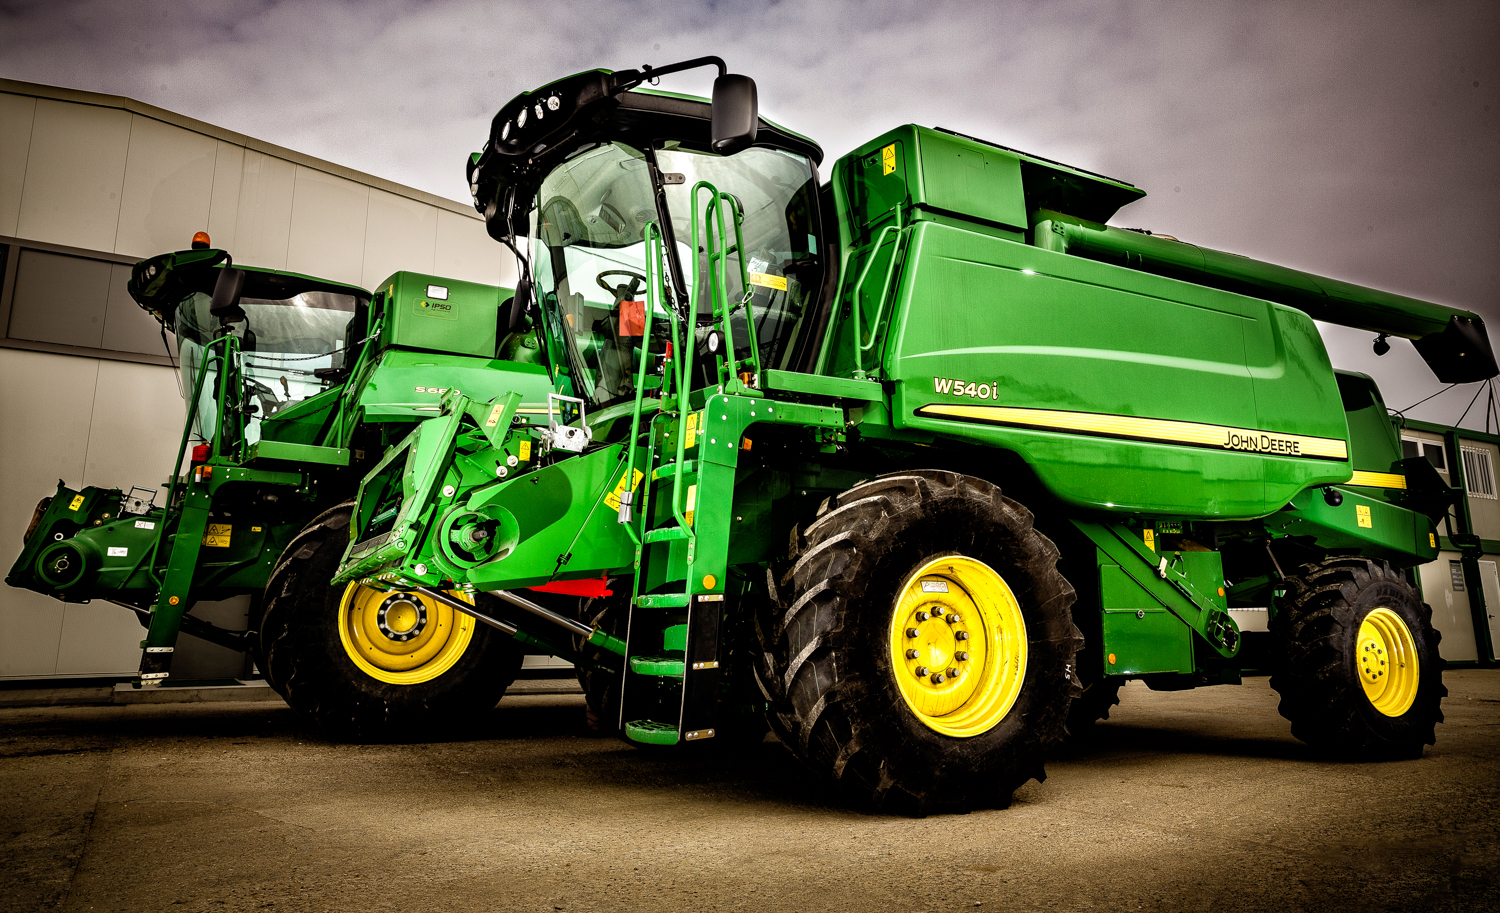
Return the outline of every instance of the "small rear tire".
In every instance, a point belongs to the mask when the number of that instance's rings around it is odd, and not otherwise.
[[[1431,609],[1421,602],[1414,588],[1385,562],[1356,557],[1337,557],[1302,566],[1287,582],[1288,590],[1271,625],[1276,663],[1270,685],[1281,694],[1280,713],[1292,723],[1292,734],[1324,755],[1349,760],[1420,758],[1424,745],[1435,743],[1435,725],[1444,719],[1439,704],[1448,691],[1442,682],[1443,661],[1437,649],[1442,635],[1431,626]]]

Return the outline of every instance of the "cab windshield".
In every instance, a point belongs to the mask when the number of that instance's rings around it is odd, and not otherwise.
[[[330,382],[315,376],[316,370],[344,368],[346,334],[356,308],[355,296],[324,291],[308,291],[282,299],[243,297],[239,303],[247,319],[233,324],[233,332],[241,338],[245,400],[259,407],[246,424],[246,444],[260,439],[260,421],[326,389]],[[191,396],[199,372],[207,362],[209,376],[205,379],[197,402],[189,404],[196,436],[209,441],[216,431],[220,368],[218,360],[207,360],[208,346],[217,335],[218,320],[210,314],[211,295],[197,291],[182,301],[176,311],[176,329],[184,383],[184,396]]]
[[[663,354],[669,326],[665,310],[653,315],[652,341],[644,338],[646,287],[644,227],[658,218],[648,167],[642,151],[617,142],[588,149],[555,168],[542,183],[532,215],[533,269],[539,297],[561,335],[575,392],[602,406],[633,394],[637,367],[646,353]],[[783,368],[803,315],[808,312],[821,279],[816,223],[816,174],[805,156],[757,146],[726,157],[690,150],[669,142],[655,150],[685,281],[692,282],[691,189],[702,180],[735,197],[743,210],[744,250],[731,252],[726,300],[732,304],[742,300],[741,260],[751,279],[749,313],[754,318],[762,368]],[[711,320],[705,251],[701,251],[698,322],[704,329]],[[749,346],[743,309],[730,320],[739,348]]]

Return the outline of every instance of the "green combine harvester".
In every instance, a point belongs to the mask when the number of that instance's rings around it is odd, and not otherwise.
[[[1067,730],[1106,715],[1124,679],[1172,690],[1239,681],[1243,668],[1270,666],[1294,733],[1320,751],[1358,759],[1419,756],[1443,716],[1439,639],[1408,572],[1436,555],[1435,525],[1452,505],[1451,493],[1427,462],[1402,458],[1397,431],[1371,378],[1333,370],[1313,319],[1409,338],[1443,382],[1479,381],[1498,372],[1478,316],[1105,224],[1144,192],[1126,183],[948,131],[900,126],[839,159],[821,184],[817,144],[758,116],[754,82],[706,57],[656,69],[584,72],[520,95],[502,107],[467,174],[491,235],[517,253],[524,269],[509,320],[536,328],[553,387],[546,412],[524,413],[525,390],[495,395],[464,384],[364,477],[337,580],[433,600],[518,638],[571,637],[591,710],[628,741],[649,745],[760,740],[767,722],[789,750],[860,803],[913,812],[1006,804]],[[710,64],[719,68],[712,101],[639,88],[659,76]],[[576,612],[557,611],[520,591],[540,586],[584,595]],[[1234,612],[1259,608],[1269,631],[1240,630]]]
[[[363,289],[286,272],[235,266],[200,233],[192,248],[140,261],[133,270],[129,294],[177,337],[189,414],[174,469],[163,506],[156,506],[157,489],[59,489],[40,503],[6,582],[69,601],[110,600],[138,613],[147,627],[139,683],[157,686],[167,679],[179,631],[252,654],[272,686],[293,705],[339,735],[364,739],[394,735],[466,718],[493,706],[520,668],[526,645],[498,635],[442,602],[353,585],[329,585],[346,543],[352,498],[363,475],[422,420],[439,414],[442,395],[459,388],[481,399],[513,394],[544,411],[551,385],[534,333],[511,333],[501,323],[510,290],[407,272],[395,273],[372,295]],[[197,603],[247,595],[253,595],[249,631],[229,631],[189,614]],[[518,462],[492,472],[500,477],[525,466]]]

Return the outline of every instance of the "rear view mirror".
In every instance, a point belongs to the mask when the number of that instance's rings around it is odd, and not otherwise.
[[[758,102],[756,86],[753,80],[747,76],[726,73],[715,79],[712,92],[711,147],[714,152],[723,155],[731,155],[753,145],[757,137],[758,121]]]
[[[210,313],[226,322],[246,318],[238,304],[244,287],[246,276],[245,271],[231,267],[225,267],[219,271],[210,305]]]

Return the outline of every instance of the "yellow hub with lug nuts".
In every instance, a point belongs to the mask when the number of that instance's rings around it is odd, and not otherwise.
[[[966,738],[985,734],[1006,717],[1020,693],[1026,672],[1028,645],[1025,622],[1018,601],[1002,576],[981,561],[953,554],[929,560],[910,575],[897,595],[890,629],[891,664],[900,694],[908,707],[925,726],[944,735]]]
[[[340,604],[337,622],[340,638],[346,654],[362,672],[382,682],[398,685],[415,685],[435,679],[451,669],[464,654],[473,638],[476,622],[472,617],[455,611],[448,606],[415,593],[390,593],[351,583],[345,591]],[[450,591],[449,595],[472,604],[472,599],[458,591]]]
[[[1376,710],[1387,716],[1400,717],[1414,704],[1419,682],[1419,668],[1414,639],[1408,626],[1399,615],[1384,606],[1369,612],[1359,627],[1356,648],[1356,663],[1364,693]]]

